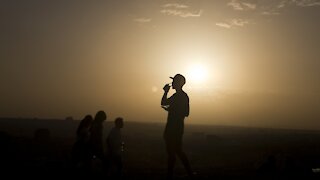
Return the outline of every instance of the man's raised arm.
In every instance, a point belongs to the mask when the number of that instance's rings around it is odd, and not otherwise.
[[[162,106],[166,106],[169,105],[169,101],[167,97],[167,95],[170,89],[170,86],[167,84],[166,84],[163,89],[164,91],[164,93],[161,100],[161,104]]]

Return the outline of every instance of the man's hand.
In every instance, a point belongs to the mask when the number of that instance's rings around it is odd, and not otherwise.
[[[169,105],[169,101],[167,97],[168,93],[170,89],[170,88],[169,84],[167,84],[163,87],[164,93],[161,100],[161,104],[162,106],[166,106]]]
[[[166,84],[163,88],[163,89],[167,94],[169,92],[170,88],[169,84]]]

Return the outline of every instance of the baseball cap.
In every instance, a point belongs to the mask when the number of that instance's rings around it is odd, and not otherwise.
[[[169,77],[174,80],[182,83],[183,84],[187,83],[186,82],[186,80],[184,76],[180,74],[177,74],[173,77]]]

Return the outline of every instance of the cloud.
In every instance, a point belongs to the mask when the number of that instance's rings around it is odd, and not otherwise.
[[[261,14],[262,15],[267,16],[271,16],[280,15],[283,9],[287,7],[288,7],[289,3],[290,5],[291,0],[287,0],[275,1],[265,0],[265,3],[261,3],[259,6],[259,10]]]
[[[280,15],[280,13],[278,12],[269,11],[265,11],[260,14],[270,16],[275,15]]]
[[[316,6],[320,6],[320,0],[282,0],[277,6],[277,8],[282,8],[289,5],[295,5],[301,7],[307,7]]]
[[[200,17],[202,12],[200,9],[198,12],[192,12],[179,10],[173,9],[164,9],[160,11],[162,13],[167,15],[178,16],[186,18],[187,17]]]
[[[256,9],[256,4],[254,4],[246,2],[241,2],[238,0],[231,0],[231,2],[227,3],[227,5],[232,7],[235,10],[243,11],[244,10],[252,10]]]
[[[229,22],[234,26],[241,26],[241,27],[247,24],[249,24],[249,21],[248,20],[240,19],[233,19]]]
[[[297,6],[304,7],[319,6],[320,6],[320,1],[318,0],[292,0],[292,2],[294,2]]]
[[[228,20],[227,22],[222,22],[216,23],[216,25],[223,28],[227,28],[229,29],[233,27],[242,27],[250,23],[250,21],[249,20],[241,19],[230,19],[232,20]]]
[[[192,10],[189,6],[182,4],[172,3],[174,4],[165,4],[162,6],[163,8],[160,12],[163,14],[173,16],[177,16],[185,18],[190,17],[200,17],[202,13],[202,10]]]
[[[258,1],[258,4],[246,2],[243,0],[230,0],[227,4],[227,6],[229,6],[233,8],[235,10],[241,11],[256,10],[256,9],[269,12],[275,12],[280,9],[291,6],[305,7],[320,6],[320,0],[273,0],[264,0]],[[268,8],[268,10],[264,9],[267,8]],[[274,13],[269,13],[272,14]]]
[[[173,3],[171,4],[166,4],[161,7],[167,8],[171,8],[184,9],[189,8],[189,6],[183,4]]]
[[[242,3],[242,5],[248,9],[253,9],[251,10],[256,9],[256,4],[246,3]]]
[[[287,0],[282,0],[284,1],[280,1],[280,2],[277,6],[278,9],[282,8],[286,6]]]
[[[237,2],[237,0],[233,0],[226,5],[233,7],[234,10],[244,10],[242,6],[241,7],[241,3]]]
[[[245,2],[241,2],[241,0],[231,0],[227,5],[233,7],[234,10],[244,10],[257,9],[263,15],[267,16],[271,16],[280,15],[284,8],[292,7],[293,6],[297,6],[302,8],[305,7],[320,6],[320,0],[273,0],[275,1],[267,0],[261,0],[258,5]]]
[[[227,28],[227,29],[231,28],[231,25],[226,23],[223,23],[219,22],[221,23],[216,23],[216,25],[223,28]]]
[[[307,7],[319,7],[320,5],[320,0],[261,0],[257,1],[241,0],[230,0],[227,2],[227,6],[236,11],[253,11],[256,13],[261,14],[259,15],[269,18],[266,16],[275,16],[279,15],[283,13],[285,9],[290,8],[295,8],[295,9]],[[242,27],[251,23],[248,21],[241,18],[247,17],[245,13],[240,13],[238,17],[234,17],[234,19],[224,21],[216,23],[217,26],[224,28]],[[252,2],[256,2],[257,3],[252,3]]]
[[[136,22],[141,23],[147,23],[151,22],[151,18],[137,18],[133,20]]]

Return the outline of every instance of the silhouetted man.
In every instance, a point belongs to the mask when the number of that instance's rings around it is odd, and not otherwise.
[[[103,138],[103,124],[104,122],[107,118],[106,113],[103,111],[98,111],[96,114],[91,126],[90,131],[90,142],[89,140],[91,147],[91,154],[94,161],[98,160],[102,162],[102,167],[105,173],[107,171],[108,167],[108,161],[104,153]],[[92,170],[95,170],[94,166],[92,166]]]
[[[103,123],[107,118],[106,113],[103,111],[98,111],[96,114],[90,130],[90,139],[92,155],[95,157],[93,158],[98,158],[101,160],[103,160],[104,156],[103,139]]]
[[[83,171],[80,173],[87,173],[91,166],[91,161],[90,142],[90,131],[91,125],[93,121],[93,117],[90,115],[86,115],[84,119],[80,122],[77,131],[77,139],[73,147],[72,152],[73,163],[78,170]]]
[[[121,178],[122,170],[122,159],[123,143],[122,139],[121,130],[122,129],[124,125],[123,118],[119,118],[121,117],[115,119],[115,125],[110,132],[107,138],[108,156],[110,160],[111,166],[115,164],[116,170],[115,178]]]
[[[192,177],[193,175],[188,159],[186,155],[182,149],[182,141],[184,129],[184,119],[189,116],[189,97],[182,89],[186,81],[184,76],[178,74],[173,77],[175,78],[169,77],[173,80],[172,84],[172,88],[176,90],[176,93],[169,98],[166,97],[171,87],[168,84],[163,87],[164,93],[161,102],[163,108],[168,111],[167,123],[165,128],[164,135],[168,157],[168,179],[171,179],[173,176],[173,171],[175,164],[176,159],[176,155],[179,157],[188,173],[188,175]]]

